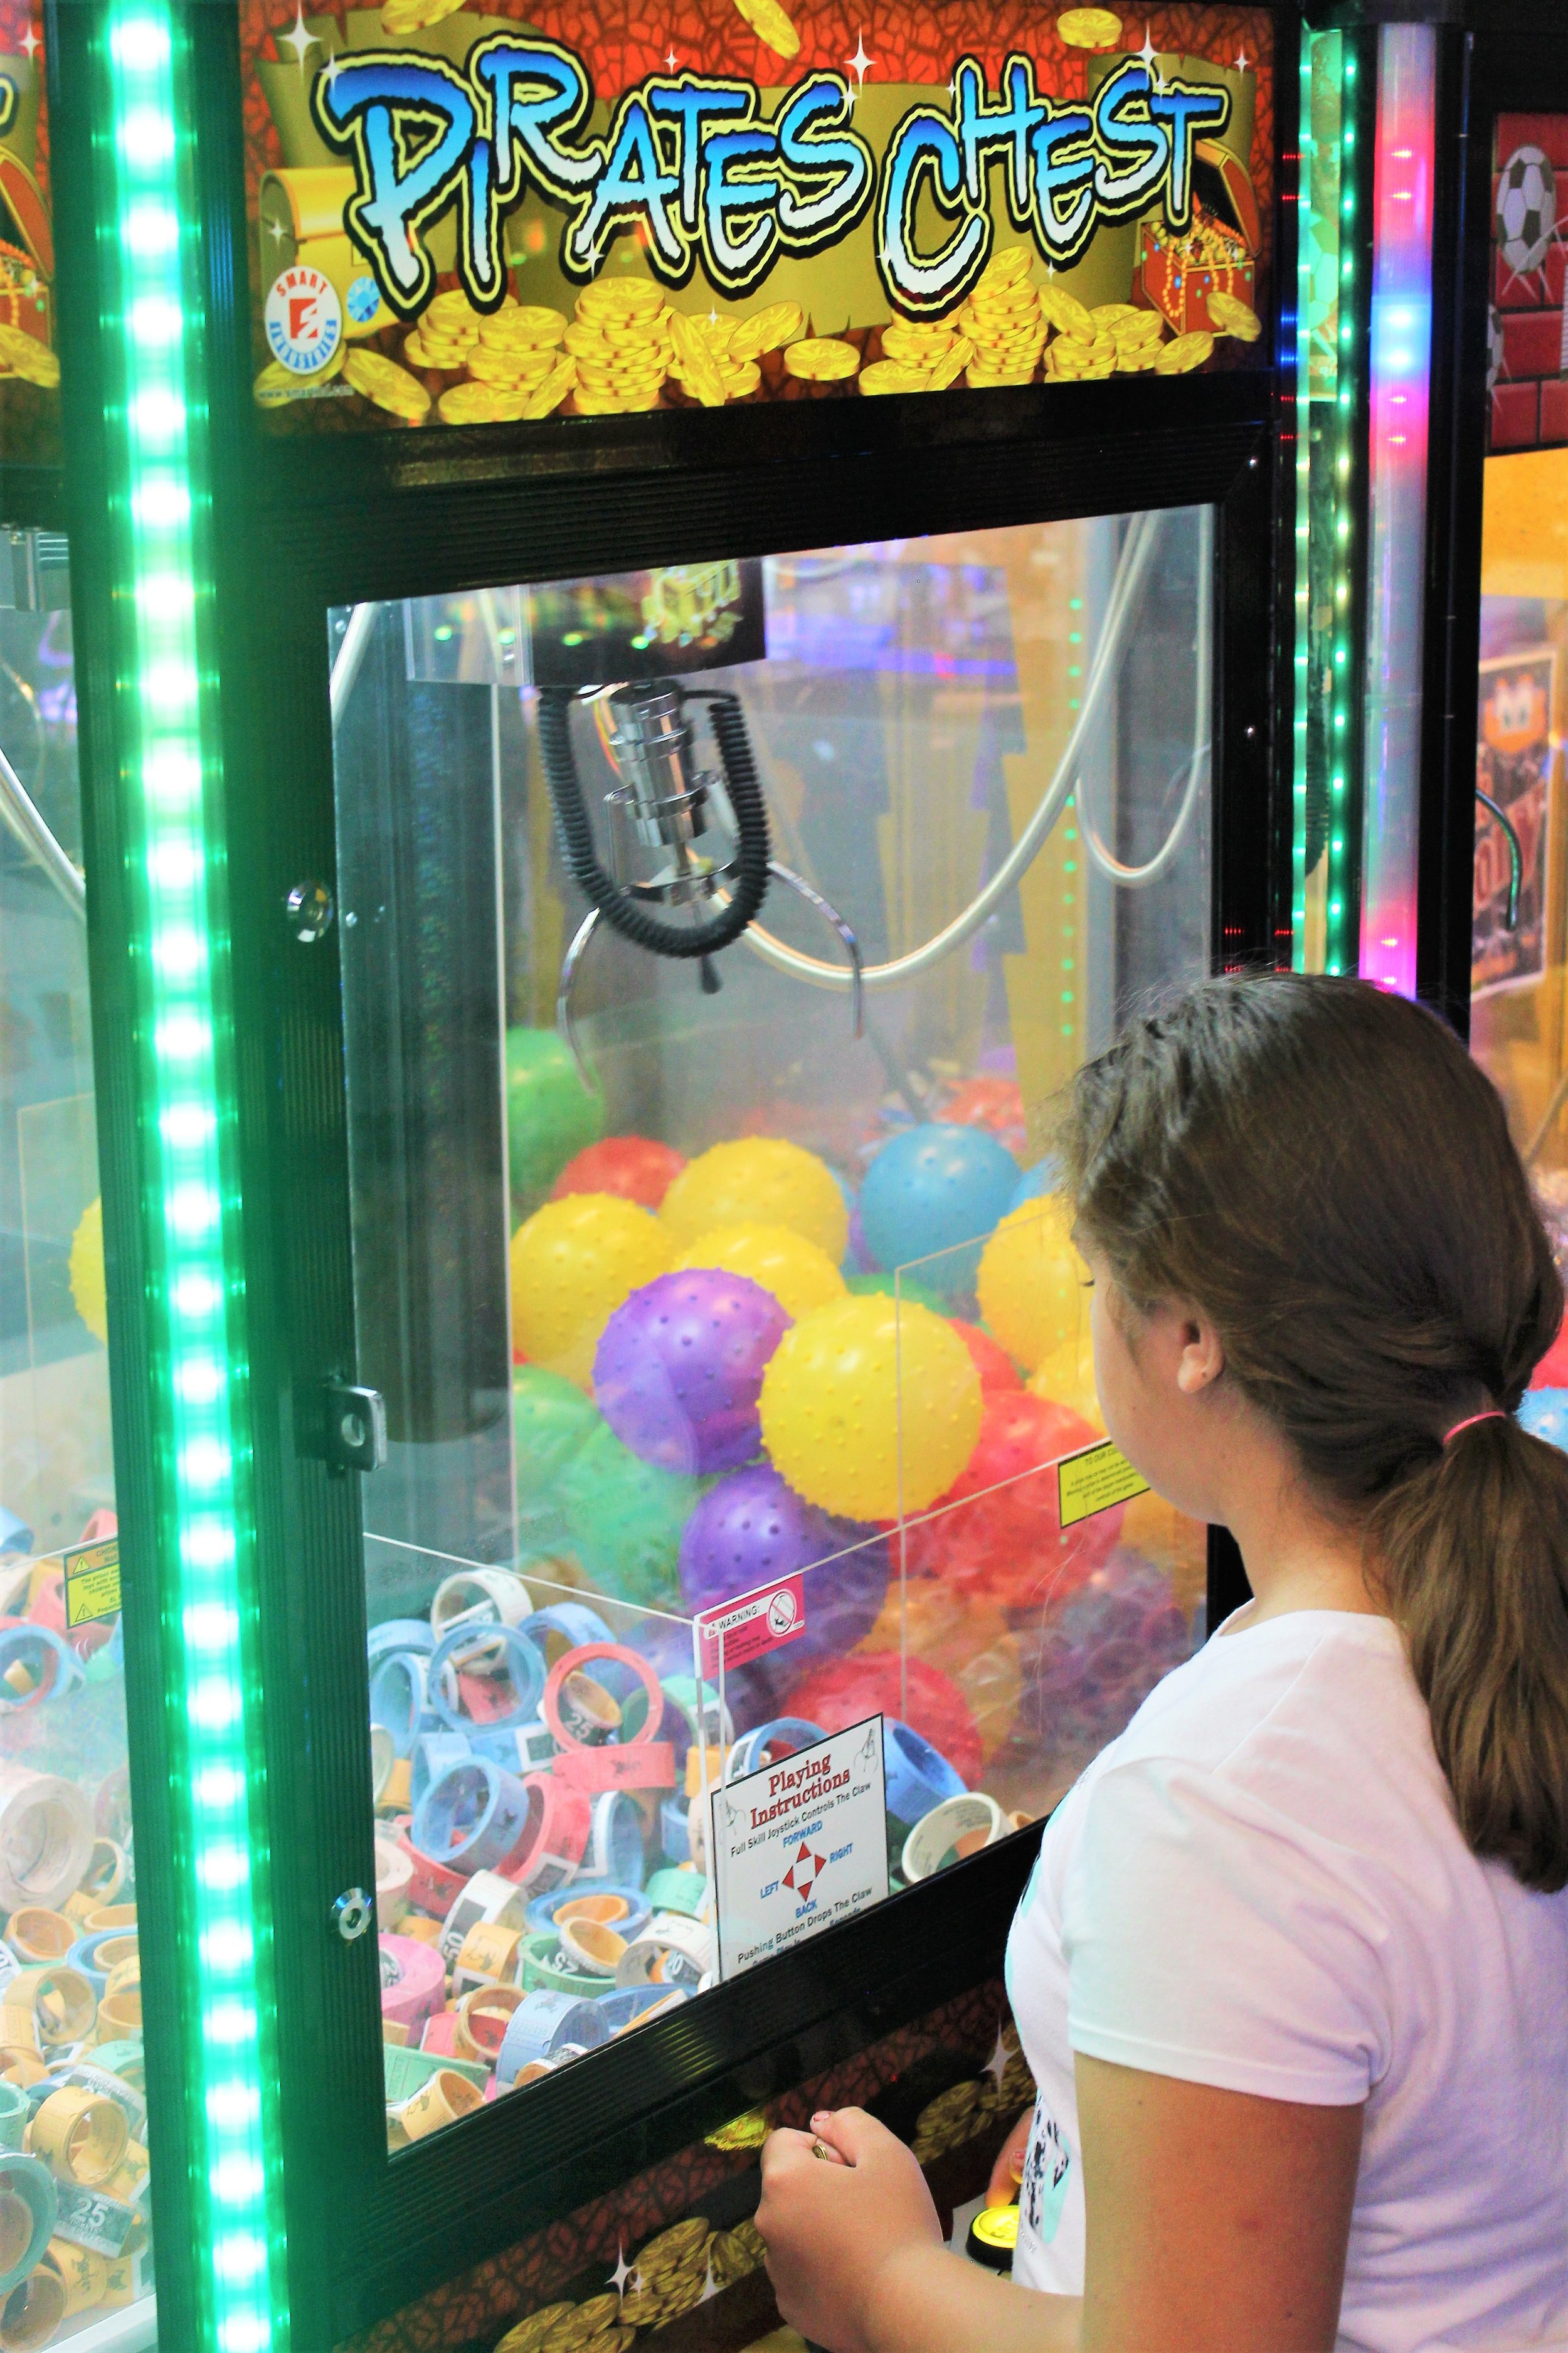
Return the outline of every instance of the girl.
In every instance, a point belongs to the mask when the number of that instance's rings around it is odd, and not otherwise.
[[[1420,1008],[1352,980],[1274,976],[1205,983],[1083,1069],[1070,1092],[1061,1156],[1090,1274],[1096,1377],[1107,1430],[1163,1497],[1237,1535],[1255,1598],[1154,1692],[1054,1813],[1008,1945],[1009,1995],[1040,2096],[999,2162],[994,2197],[1022,2178],[1015,2285],[948,2254],[913,2157],[863,2112],[843,2111],[768,2141],[759,2219],[782,2313],[834,2353],[1494,2353],[1568,2344],[1568,1459],[1522,1430],[1514,1411],[1563,1314],[1563,1293],[1496,1092],[1449,1031]]]

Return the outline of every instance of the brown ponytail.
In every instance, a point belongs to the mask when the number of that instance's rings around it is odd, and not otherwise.
[[[1496,1091],[1445,1025],[1419,1008],[1354,980],[1271,975],[1204,983],[1167,1009],[1136,1021],[1072,1083],[1060,1135],[1065,1184],[1079,1219],[1135,1306],[1173,1297],[1201,1305],[1223,1336],[1227,1371],[1292,1443],[1315,1493],[1364,1527],[1368,1566],[1405,1637],[1464,1835],[1476,1853],[1504,1860],[1525,1885],[1552,1892],[1568,1883],[1568,1456],[1526,1433],[1513,1417],[1531,1373],[1562,1323],[1564,1291]],[[1442,1440],[1453,1424],[1494,1404],[1504,1412]]]

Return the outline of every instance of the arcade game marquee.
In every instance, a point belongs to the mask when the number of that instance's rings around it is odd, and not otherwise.
[[[1306,34],[1285,10],[689,1],[658,13],[400,0],[341,13],[116,0],[58,8],[45,26],[60,211],[65,487],[81,702],[104,1239],[76,1252],[79,1302],[107,1292],[125,1571],[163,2342],[232,2352],[379,2345],[743,2347],[767,2322],[752,2207],[760,2134],[813,2095],[881,2099],[965,2198],[975,2152],[1030,2096],[995,1977],[1042,1816],[1238,1588],[1234,1553],[1143,1491],[1098,1425],[1080,1267],[1052,1192],[1051,1098],[1130,1008],[1210,969],[1413,955],[1426,843],[1416,826],[1429,329],[1405,279],[1433,236],[1432,111],[1462,38],[1415,26]],[[51,1178],[50,1233],[80,1211]]]

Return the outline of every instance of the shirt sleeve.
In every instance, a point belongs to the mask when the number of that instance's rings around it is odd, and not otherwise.
[[[1126,2066],[1251,2094],[1310,2105],[1358,2105],[1387,2066],[1390,2039],[1380,1947],[1386,1933],[1358,1879],[1357,1857],[1258,1800],[1228,1778],[1181,1761],[1142,1758],[1107,1767],[1093,1786],[1063,1897],[1063,1945],[1069,1970],[1068,2032],[1073,2051]]]

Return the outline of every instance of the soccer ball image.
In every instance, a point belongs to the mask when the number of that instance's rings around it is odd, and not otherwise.
[[[1527,145],[1515,149],[1503,169],[1497,196],[1497,226],[1499,244],[1504,263],[1512,275],[1520,278],[1540,268],[1555,234],[1557,213],[1555,181],[1552,166],[1540,149]]]
[[[1487,386],[1489,394],[1493,391],[1504,369],[1505,350],[1501,320],[1494,306],[1489,311]]]

